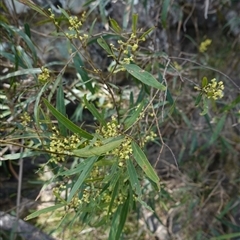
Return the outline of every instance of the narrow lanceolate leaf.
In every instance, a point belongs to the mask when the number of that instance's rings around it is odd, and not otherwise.
[[[130,117],[129,117],[124,121],[125,129],[127,129],[131,127],[132,127],[132,125],[136,122],[140,115],[145,105],[145,102],[143,101],[139,104],[141,105],[138,105],[134,112],[130,112]]]
[[[135,35],[137,30],[138,15],[139,14],[133,14],[132,17],[132,31]]]
[[[93,94],[95,93],[95,91],[90,80],[90,77],[89,77],[87,72],[84,67],[84,64],[81,57],[79,53],[77,53],[77,50],[74,46],[73,44],[72,47],[73,52],[76,52],[76,53],[73,58],[74,65],[76,70],[80,75],[88,90]]]
[[[147,37],[155,28],[156,27],[152,27],[149,29],[140,36],[140,39],[143,39]]]
[[[57,93],[56,109],[64,116],[66,116],[66,110],[64,98],[64,94],[63,89],[62,82],[61,82],[58,88]],[[66,137],[67,135],[67,129],[64,124],[63,125],[60,121],[59,124],[59,128],[61,135]]]
[[[113,55],[113,53],[106,41],[105,42],[104,38],[98,38],[97,41],[100,46],[111,56]]]
[[[90,158],[89,158],[85,160],[87,164],[86,165],[82,172],[81,173],[78,179],[75,183],[72,189],[71,190],[67,200],[68,204],[72,199],[83,183],[88,176],[88,175],[90,172],[94,164],[98,158],[99,157],[92,157]]]
[[[37,217],[42,214],[55,211],[56,210],[66,205],[66,203],[62,203],[60,204],[59,204],[45,208],[38,211],[34,212],[26,217],[24,220],[26,220],[26,221]]]
[[[79,157],[84,157],[99,156],[108,152],[120,146],[124,139],[125,138],[121,136],[113,139],[109,142],[101,146],[97,147],[88,146],[84,148],[75,150],[74,149],[73,154]]]
[[[166,90],[166,87],[154,78],[154,76],[150,73],[142,69],[138,66],[134,64],[123,64],[123,66],[129,73],[130,74],[143,83],[149,86],[162,90]]]
[[[139,196],[137,197],[141,197],[141,187],[136,170],[131,160],[127,160],[127,169],[130,181],[132,188],[136,193]]]
[[[118,24],[114,19],[110,18],[110,23],[113,30],[117,33],[121,33],[122,31],[122,30]]]
[[[125,223],[129,210],[129,205],[130,201],[129,200],[129,196],[126,201],[125,201],[123,205],[119,205],[113,216],[112,220],[112,224],[111,226],[109,235],[108,240],[119,240],[121,236],[122,231],[124,227]]]
[[[72,122],[66,117],[63,115],[57,110],[45,99],[43,99],[43,100],[45,104],[53,115],[56,117],[59,122],[60,122],[67,128],[72,132],[79,135],[80,136],[87,139],[92,139],[93,137],[92,135],[79,127]]]
[[[208,142],[208,146],[209,146],[216,141],[222,131],[223,128],[225,124],[226,119],[226,115],[223,115],[217,124],[215,128],[212,136],[211,137],[210,141]]]
[[[12,72],[0,77],[0,81],[3,80],[13,77],[18,76],[32,74],[37,74],[42,72],[43,71],[39,68],[34,68],[30,69],[23,69],[13,72]]]
[[[85,104],[87,108],[99,122],[103,125],[107,124],[106,123],[103,116],[101,115],[103,114],[100,114],[94,105],[94,104],[88,102],[87,97],[86,99],[86,94],[83,99],[84,100],[84,104]]]
[[[203,89],[206,85],[207,87],[208,81],[207,77],[203,77],[201,85],[202,85],[202,87]]]
[[[154,182],[158,187],[158,189],[160,189],[159,178],[155,171],[149,162],[146,156],[142,150],[138,145],[138,144],[133,141],[132,142],[133,155],[135,159],[138,164],[142,169],[148,178]]]
[[[164,0],[163,2],[161,15],[161,19],[163,27],[166,28],[167,26],[167,19],[168,9],[170,5],[170,0]]]

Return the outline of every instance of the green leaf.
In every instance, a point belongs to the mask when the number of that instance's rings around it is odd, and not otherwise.
[[[39,152],[37,151],[28,151],[26,152],[14,153],[3,155],[1,161],[8,160],[17,160],[21,158],[23,158],[35,156],[40,155],[40,150]]]
[[[113,216],[112,223],[109,234],[108,240],[114,240],[112,239],[116,240],[115,239],[117,240],[116,237],[117,230],[119,225],[120,218],[120,214],[122,209],[122,205],[119,205]]]
[[[207,114],[208,112],[208,107],[209,109],[208,104],[208,102],[206,98],[207,97],[202,98],[203,100],[203,111],[199,114],[202,116]]]
[[[114,177],[115,178],[111,179],[110,185],[111,189],[113,189],[111,196],[111,200],[109,204],[108,213],[109,215],[112,211],[112,208],[114,204],[114,202],[118,195],[119,191],[119,185],[120,171],[118,171],[115,175],[114,173]]]
[[[37,125],[39,128],[40,130],[41,126],[40,128],[41,123],[40,123],[41,121],[39,116],[40,114],[39,115],[40,109],[40,103],[42,96],[46,91],[46,90],[48,87],[48,83],[45,83],[41,89],[42,90],[38,91],[35,101],[34,108],[34,115],[35,121]]]
[[[216,141],[222,130],[224,126],[226,118],[226,115],[223,115],[217,124],[215,128],[212,136],[211,137],[209,143],[208,141],[208,146],[209,146]]]
[[[90,172],[94,164],[98,158],[99,157],[93,157],[89,158],[85,160],[87,163],[85,167],[81,173],[79,177],[75,183],[74,184],[69,194],[67,201],[69,203],[72,199],[83,183],[88,176],[88,175]]]
[[[35,46],[32,41],[26,33],[20,30],[20,29],[13,26],[7,25],[3,23],[0,23],[0,27],[2,25],[5,29],[9,30],[14,33],[19,35],[24,41],[27,45],[30,50],[31,50],[34,62],[38,61],[37,60],[37,55],[36,51]]]
[[[98,38],[97,41],[100,46],[111,56],[113,56],[114,55],[112,51],[105,40],[103,39],[105,38]]]
[[[139,14],[133,14],[132,17],[132,31],[135,35],[137,30],[138,15]]]
[[[166,87],[154,78],[153,75],[146,71],[142,69],[138,66],[134,64],[123,64],[123,66],[129,73],[130,74],[143,83],[149,86],[162,90],[166,90]]]
[[[144,37],[145,39],[147,35],[155,29],[155,27],[152,27],[149,29],[140,36],[141,41]]]
[[[208,81],[207,77],[203,77],[201,85],[202,85],[202,87],[203,89],[206,85],[207,87]]]
[[[116,33],[120,34],[122,31],[122,30],[118,24],[114,19],[110,18],[110,22],[111,26]]]
[[[146,156],[142,150],[138,145],[138,144],[133,141],[132,142],[133,155],[136,161],[148,178],[153,181],[157,185],[158,189],[160,189],[160,185],[159,181],[160,181],[158,176],[153,168],[149,162]]]
[[[235,107],[236,105],[240,103],[240,94],[239,97],[238,95],[236,99],[235,99],[230,103],[221,110],[223,111],[228,111]]]
[[[25,5],[26,5],[35,11],[43,15],[48,18],[49,17],[48,14],[44,13],[46,12],[42,10],[42,7],[40,7],[36,4],[31,1],[26,0],[22,0],[19,2],[21,2]]]
[[[107,124],[106,123],[106,122],[103,117],[98,111],[94,105],[94,104],[88,102],[86,98],[86,95],[84,95],[83,101],[84,99],[84,104],[85,104],[87,108],[99,122],[103,125]]]
[[[24,27],[25,32],[29,38],[30,40],[31,38],[31,34],[30,27],[28,23],[26,23],[25,22]]]
[[[202,98],[202,94],[200,92],[196,99],[195,104],[195,106],[198,106]]]
[[[145,101],[143,101],[140,103],[141,104],[137,106],[136,109],[133,110],[133,112],[130,112],[130,117],[128,118],[124,121],[125,129],[127,129],[131,127],[137,120],[141,113],[143,108],[144,108],[145,104]]]
[[[116,238],[113,238],[117,240],[120,239],[121,234],[125,224],[129,210],[130,197],[127,197],[126,201],[125,201],[121,210],[120,217],[120,219],[119,224],[117,229]]]
[[[64,203],[60,203],[62,204],[57,204],[53,206],[48,207],[35,212],[34,212],[26,217],[25,218],[24,220],[26,221],[37,217],[42,214],[55,211],[56,210],[60,208],[65,206],[66,204]]]
[[[95,18],[91,25],[90,29],[89,30],[89,36],[92,36],[93,35],[93,31],[95,24],[97,20],[97,18]]]
[[[95,93],[95,91],[90,80],[91,80],[88,75],[87,71],[84,68],[84,64],[79,53],[78,54],[76,49],[75,48],[73,44],[72,46],[72,51],[75,52],[76,52],[75,57],[74,55],[73,60],[75,68],[80,75],[88,90],[93,94]]]
[[[64,98],[64,94],[63,89],[62,82],[61,82],[58,88],[57,93],[56,109],[64,116],[66,116],[66,110]],[[59,130],[62,136],[66,137],[67,135],[67,130],[65,126],[62,122],[58,122],[59,128]]]
[[[162,8],[161,17],[161,21],[164,29],[165,28],[167,27],[167,19],[168,9],[170,4],[170,0],[163,0]]]
[[[61,13],[62,13],[68,20],[70,16],[69,15],[63,8],[60,8]]]
[[[87,163],[85,160],[84,161],[80,163],[74,168],[60,172],[57,173],[57,176],[67,176],[74,175],[82,171],[85,167]]]
[[[82,129],[76,125],[63,115],[57,110],[45,99],[43,99],[43,100],[45,104],[49,109],[51,112],[57,119],[60,122],[67,128],[72,132],[79,135],[84,138],[88,139],[92,139],[94,137],[91,134]]]
[[[105,154],[110,151],[118,147],[123,142],[124,138],[125,137],[121,136],[119,137],[109,138],[110,140],[111,141],[107,143],[102,146],[96,147],[88,146],[84,148],[75,150],[72,151],[74,155],[78,156],[79,157],[84,157],[99,156],[103,154]]]
[[[113,216],[112,224],[109,235],[108,239],[111,240],[119,240],[123,229],[125,224],[129,209],[129,198],[130,200],[129,196],[126,201],[125,201],[123,205],[119,205],[116,211]]]
[[[127,160],[127,169],[129,176],[130,181],[132,188],[136,193],[139,196],[137,197],[141,197],[142,193],[141,192],[141,187],[136,170],[131,160]]]
[[[4,80],[12,77],[24,75],[31,75],[40,73],[43,71],[39,68],[34,68],[30,69],[23,69],[10,73],[9,73],[5,75],[0,77],[0,80]]]
[[[225,240],[232,239],[238,237],[240,237],[240,232],[236,233],[234,233],[226,234],[221,236],[215,237],[210,238],[210,240]]]

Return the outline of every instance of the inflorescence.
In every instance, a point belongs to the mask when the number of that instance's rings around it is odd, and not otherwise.
[[[217,100],[218,99],[222,98],[223,96],[224,85],[222,81],[218,82],[217,82],[215,78],[214,78],[205,86],[201,88],[200,88],[196,86],[194,88],[199,91],[200,91],[209,99]]]
[[[50,140],[50,145],[49,149],[51,157],[50,161],[56,163],[63,161],[65,161],[65,156],[67,155],[71,155],[71,150],[75,150],[80,142],[79,136],[75,134],[70,136],[71,137],[62,138],[60,135],[59,131],[54,127],[53,130],[55,133],[51,136]]]

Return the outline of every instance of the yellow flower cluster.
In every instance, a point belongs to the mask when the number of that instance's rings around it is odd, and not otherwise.
[[[81,19],[80,19],[76,16],[70,16],[68,20],[68,21],[70,25],[68,28],[71,32],[72,33],[66,33],[66,35],[69,39],[80,38],[80,40],[84,40],[88,39],[88,35],[86,34],[85,34],[82,36],[80,36],[80,29],[83,24],[84,21],[85,23],[86,17],[86,12],[84,12],[81,17]]]
[[[123,60],[120,62],[124,64],[128,64],[133,61],[134,61],[134,58],[133,53],[137,50],[139,46],[139,42],[141,41],[145,41],[145,39],[143,38],[138,38],[136,34],[132,33],[129,39],[125,42],[121,41],[123,40],[118,40],[119,48],[118,50],[111,42],[110,46],[113,51],[123,52],[124,54]]]
[[[24,126],[26,127],[31,121],[31,119],[30,115],[26,112],[24,112],[24,114],[20,117],[23,125]]]
[[[119,162],[119,166],[123,166],[124,162],[122,161],[125,160],[129,159],[131,154],[132,154],[131,140],[130,138],[126,136],[122,144],[117,148],[111,151],[111,154],[118,157],[120,161]],[[100,130],[100,132],[104,138],[106,138],[118,136],[120,135],[119,131],[120,127],[120,124],[119,126],[115,117],[112,117],[112,121],[108,122],[105,127],[104,125]]]
[[[65,202],[65,201],[62,196],[63,195],[65,196],[65,194],[62,194],[66,191],[66,186],[65,186],[62,184],[58,187],[53,188],[53,193],[57,199],[57,200],[61,202]],[[79,198],[77,194],[72,198],[72,199],[70,203],[68,205],[69,208],[77,209],[80,205],[81,204],[81,200]]]
[[[155,132],[151,131],[150,131],[149,135],[145,137],[144,142],[145,143],[152,141],[157,137],[157,134]]]
[[[50,73],[48,69],[46,68],[42,68],[41,71],[42,69],[42,73],[39,74],[38,77],[39,82],[43,84],[47,82],[48,80],[49,82],[50,77]]]
[[[77,148],[77,146],[80,142],[80,140],[78,136],[74,134],[67,138],[62,138],[56,128],[52,128],[55,133],[51,136],[50,141],[51,139],[49,149],[51,157],[50,161],[53,162],[57,163],[65,160],[65,155],[71,155],[71,153],[70,151]]]
[[[212,40],[210,39],[206,39],[205,41],[201,42],[200,46],[199,47],[199,51],[202,53],[206,51],[207,51],[207,47],[212,43]]]
[[[197,90],[202,92],[208,99],[212,99],[215,100],[219,99],[223,97],[223,94],[224,86],[222,81],[218,82],[217,83],[215,78],[214,78],[205,86],[201,88],[200,88],[196,86],[194,88]]]
[[[104,138],[114,137],[119,135],[120,124],[119,126],[117,123],[117,121],[115,117],[113,115],[112,120],[112,121],[107,123],[105,127],[104,125],[101,129],[101,132]]]
[[[50,17],[49,15],[50,19],[52,19],[53,20],[55,25],[58,25],[58,23],[55,19],[55,14],[53,13],[51,8],[48,9],[48,10],[50,13]]]

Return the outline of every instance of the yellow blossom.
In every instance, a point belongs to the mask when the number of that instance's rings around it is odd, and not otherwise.
[[[212,40],[210,39],[206,39],[205,41],[201,42],[199,49],[200,52],[202,53],[207,51],[207,47],[212,43]]]
[[[193,88],[196,89],[197,91],[201,91],[208,99],[210,99],[216,100],[222,98],[223,96],[224,85],[222,81],[217,82],[215,78],[211,80],[211,81],[201,88],[200,88],[196,86]]]
[[[44,84],[45,83],[48,81],[49,81],[50,77],[50,73],[48,69],[46,68],[42,68],[42,73],[39,74],[38,77],[39,82]]]

